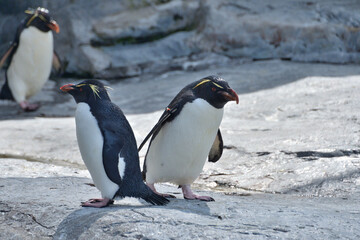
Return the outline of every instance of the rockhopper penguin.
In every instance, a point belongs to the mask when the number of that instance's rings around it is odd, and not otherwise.
[[[76,131],[79,148],[84,162],[90,173],[95,185],[101,191],[102,199],[92,199],[82,204],[82,206],[91,207],[103,207],[113,202],[114,197],[132,197],[141,198],[150,203],[156,205],[163,205],[169,202],[166,198],[160,196],[155,193],[143,182],[139,164],[139,159],[136,142],[133,132],[126,118],[118,106],[112,103],[103,84],[95,80],[86,80],[77,85],[71,84],[64,85],[59,89],[72,95],[76,101],[77,105],[75,116],[76,124]]]
[[[5,74],[5,82],[0,92],[0,99],[4,99],[13,100],[20,104],[21,108],[26,111],[35,111],[39,106],[38,104],[31,104],[26,101],[29,98],[39,92],[49,77],[52,65],[58,70],[62,67],[58,57],[54,52],[52,30],[59,33],[59,27],[56,21],[49,15],[49,11],[44,8],[38,8],[35,10],[27,10],[28,17],[24,19],[18,28],[14,40],[8,49],[2,57],[0,61],[0,68],[8,59],[8,67]]]
[[[221,134],[219,127],[223,116],[224,105],[229,101],[236,101],[238,104],[238,96],[234,90],[230,88],[227,82],[217,76],[209,76],[198,81],[192,83],[183,88],[171,102],[163,113],[158,122],[146,137],[140,146],[139,151],[151,135],[152,137],[145,158],[143,169],[143,177],[147,184],[153,191],[157,193],[153,183],[162,182],[171,182],[182,187],[183,194],[185,199],[197,199],[205,201],[214,201],[213,198],[206,196],[198,196],[192,192],[190,185],[201,173],[207,157],[210,162],[215,162],[221,157],[223,149],[223,144]],[[168,194],[160,194],[166,197],[175,197]]]

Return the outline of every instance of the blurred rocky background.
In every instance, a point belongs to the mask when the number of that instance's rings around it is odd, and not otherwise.
[[[307,1],[301,0],[286,1],[282,0],[268,1],[255,0],[251,1],[231,0],[143,0],[104,1],[89,0],[0,0],[0,42],[2,49],[12,40],[16,26],[24,16],[24,8],[42,6],[48,8],[61,27],[61,34],[55,37],[56,49],[66,65],[66,76],[112,78],[124,78],[150,73],[158,74],[171,70],[186,70],[203,69],[213,65],[225,65],[233,59],[254,60],[277,59],[305,62],[341,63],[360,63],[359,49],[360,6],[357,0],[338,1],[334,0]]]
[[[360,99],[360,2],[356,0],[293,0],[253,1],[241,0],[126,0],[120,1],[70,0],[0,0],[0,51],[4,52],[14,36],[15,29],[28,7],[46,6],[60,25],[60,34],[55,35],[55,48],[64,63],[64,74],[48,81],[43,90],[31,100],[42,105],[38,111],[24,114],[14,102],[0,101],[0,239],[261,239],[360,239],[360,117],[359,113]],[[240,104],[227,103],[221,128],[225,146],[222,158],[216,164],[206,163],[203,172],[193,185],[196,191],[213,196],[217,202],[184,201],[179,189],[169,184],[160,184],[160,191],[175,194],[178,198],[165,207],[152,207],[132,199],[117,201],[115,205],[106,209],[82,209],[79,205],[81,201],[99,196],[81,159],[76,140],[74,119],[75,103],[71,97],[60,92],[59,87],[64,84],[78,82],[85,78],[97,78],[113,88],[110,92],[112,100],[122,108],[133,128],[139,145],[157,120],[168,103],[185,85],[211,74],[219,74],[239,93]],[[146,152],[144,148],[140,153],[141,163]],[[0,84],[4,83],[4,71],[0,75]]]

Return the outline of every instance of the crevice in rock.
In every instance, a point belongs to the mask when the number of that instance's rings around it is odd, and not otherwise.
[[[54,226],[50,226],[50,227],[43,224],[38,221],[34,215],[27,213],[21,213],[28,216],[36,223],[42,227],[47,229],[52,230],[56,227]]]
[[[233,190],[244,190],[250,192],[264,193],[277,194],[282,194],[282,192],[274,191],[269,191],[256,189],[245,187],[238,186],[235,184],[229,182],[216,180],[214,181],[217,185],[217,187],[213,188],[213,190],[226,189],[228,190],[226,191]]]
[[[7,213],[11,211],[11,209],[9,205],[3,202],[0,202],[0,213]]]
[[[49,230],[54,230],[55,226],[47,226],[38,221],[34,215],[29,213],[25,213],[18,210],[12,209],[7,203],[1,202],[0,201],[0,205],[3,205],[5,209],[0,209],[1,214],[2,213],[5,213],[10,214],[11,212],[21,214],[21,215],[29,217],[32,221],[40,226]],[[52,236],[51,234],[50,237]],[[15,219],[14,221],[16,221]]]
[[[226,149],[233,150],[242,155],[249,154],[251,153],[247,152],[245,148],[240,147],[232,145],[225,145],[224,144],[223,149]]]
[[[287,155],[294,155],[298,158],[300,158],[307,161],[312,161],[317,160],[320,158],[325,158],[344,157],[348,157],[356,155],[360,155],[360,149],[350,149],[346,150],[340,149],[336,149],[338,150],[328,151],[315,151],[311,150],[303,151],[285,151],[283,150],[279,152],[286,154]],[[233,145],[224,145],[223,149],[228,149],[237,151],[242,153],[246,153],[248,152],[242,151],[240,151],[239,148]],[[260,152],[255,152],[256,156],[264,156],[268,155],[273,154],[273,152],[267,151],[258,151]]]
[[[273,228],[273,230],[277,232],[281,232],[285,233],[290,232],[290,230],[279,228]]]
[[[156,5],[160,5],[168,3],[172,1],[173,0],[156,0],[154,1],[129,1],[125,4],[128,4],[130,9],[137,9],[139,8],[152,6]]]
[[[228,3],[221,3],[218,8],[219,9],[220,9],[224,7],[232,7],[240,11],[245,12],[252,14],[256,14],[256,12],[249,8],[245,6],[240,5],[240,4],[230,2]]]
[[[86,170],[85,166],[79,165],[80,164],[71,163],[65,160],[61,160],[45,158],[38,156],[34,156],[23,154],[4,153],[0,153],[0,159],[4,158],[8,158],[24,160],[31,162],[37,162],[46,164],[50,164],[59,166],[76,168],[84,170],[85,168]]]
[[[265,152],[256,152],[257,156],[263,156],[271,154],[271,152],[263,151]]]
[[[140,215],[146,218],[148,218],[152,220],[153,222],[155,219],[153,217],[149,216],[144,213],[136,211],[135,209],[131,209],[131,211]]]
[[[224,192],[225,195],[230,196],[238,196],[241,197],[250,196],[253,195],[249,193],[245,193],[231,192]]]
[[[226,149],[237,149],[237,147],[233,145],[224,145],[223,148]]]
[[[310,161],[316,160],[320,158],[327,158],[342,157],[347,156],[358,155],[360,154],[360,150],[358,149],[354,149],[352,150],[335,150],[330,152],[316,151],[300,151],[296,152],[282,151],[281,152],[287,155],[294,155],[299,158],[301,158],[305,160]]]
[[[132,45],[139,44],[148,43],[163,39],[173,34],[180,32],[189,32],[194,30],[198,27],[196,23],[193,23],[189,25],[172,31],[166,32],[161,32],[147,35],[138,37],[128,36],[129,37],[115,38],[100,38],[102,37],[91,39],[89,44],[93,47],[100,47],[113,46],[118,44],[125,45]]]

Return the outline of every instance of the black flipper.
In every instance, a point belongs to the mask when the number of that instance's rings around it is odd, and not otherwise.
[[[105,171],[110,180],[115,183],[119,185],[120,185],[122,181],[121,178],[118,167],[119,161],[119,155],[121,155],[121,150],[124,144],[122,142],[120,143],[115,144],[111,145],[107,144],[107,140],[105,137],[103,152],[103,163]]]
[[[192,88],[188,86],[188,87],[181,90],[178,94],[171,102],[163,113],[156,125],[155,125],[140,145],[138,149],[138,151],[140,151],[144,145],[151,136],[155,137],[165,123],[173,120],[181,111],[184,105],[188,102],[192,102],[195,98],[194,93],[193,95]]]
[[[9,57],[10,56],[13,54],[13,50],[14,51],[17,44],[16,43],[12,43],[7,50],[3,55],[0,60],[0,68],[2,68],[2,67],[6,61]]]
[[[213,144],[209,153],[208,157],[208,161],[211,162],[217,162],[220,158],[222,156],[223,150],[223,142],[220,130],[219,128]]]
[[[52,65],[58,75],[61,75],[63,72],[63,68],[62,63],[59,56],[58,55],[56,51],[55,50],[53,54]]]
[[[6,78],[5,84],[2,87],[0,93],[0,99],[10,100],[14,100],[14,98],[10,89],[8,85],[8,82]]]
[[[24,30],[26,22],[23,20],[21,24],[18,27],[16,31],[15,37],[13,41],[10,45],[9,47],[3,55],[0,60],[0,69],[7,61],[8,65],[9,65],[13,57],[13,56],[17,50],[19,42],[21,32]],[[9,87],[8,83],[7,74],[5,74],[5,83],[2,87],[1,91],[0,92],[0,99],[15,100]]]
[[[15,38],[14,39],[11,43],[9,47],[6,52],[5,52],[1,58],[0,63],[0,69],[6,61],[9,65],[11,61],[13,56],[17,50],[19,43],[20,39],[20,35],[25,28],[26,22],[25,24],[25,20],[23,20],[16,30]]]
[[[167,108],[164,112],[161,117],[157,123],[148,134],[140,145],[138,149],[138,153],[140,151],[147,141],[154,133],[159,131],[160,130],[162,126],[166,121],[177,109],[178,108],[173,109]]]
[[[0,60],[0,69],[4,64],[6,62],[10,62],[12,57],[14,53],[17,48],[17,43],[13,42],[9,47],[5,53],[3,55]],[[7,75],[6,73],[5,76],[5,83],[2,87],[0,93],[0,99],[13,100],[14,100],[14,98],[8,84]]]

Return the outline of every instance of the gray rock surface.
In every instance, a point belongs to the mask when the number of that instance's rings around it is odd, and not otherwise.
[[[332,1],[285,1],[279,0],[268,2],[260,1],[224,1],[210,0],[205,2],[206,19],[201,33],[196,41],[201,49],[212,51],[231,57],[245,57],[255,59],[271,59],[276,58],[293,60],[297,61],[314,62],[345,63],[352,62],[359,63],[359,31],[360,16],[358,12],[360,5],[355,1],[344,1],[340,2]]]
[[[142,41],[157,40],[156,38],[163,37],[174,32],[183,31],[192,27],[196,24],[196,12],[199,7],[199,1],[171,1],[167,4],[144,7],[137,9],[132,9],[108,16],[107,16],[94,25],[94,33],[100,38],[98,44],[100,45],[113,45],[118,42],[131,43],[141,43]],[[93,43],[96,41],[93,38]]]
[[[357,222],[360,214],[357,202],[335,198],[309,198],[279,195],[257,194],[246,196],[226,196],[213,193],[209,193],[218,201],[208,203],[197,201],[186,201],[180,197],[179,190],[173,187],[163,186],[159,189],[178,195],[179,199],[172,200],[169,205],[162,207],[149,206],[134,199],[126,199],[119,201],[109,208],[102,209],[80,208],[79,202],[99,194],[94,187],[87,185],[90,179],[79,177],[45,177],[32,178],[26,175],[2,179],[0,186],[3,192],[0,202],[0,239],[158,239],[192,239],[196,238],[219,239],[244,239],[248,238],[259,239],[289,238],[334,239],[355,239],[360,237],[359,228]],[[13,198],[21,192],[21,197]]]
[[[153,207],[133,199],[125,199],[106,209],[82,209],[79,202],[99,196],[99,191],[87,184],[92,182],[82,162],[76,143],[74,117],[75,104],[71,97],[62,93],[57,89],[63,84],[80,80],[66,79],[48,82],[45,89],[32,100],[43,104],[38,112],[22,113],[15,103],[0,101],[0,239],[98,239],[123,238],[164,239],[179,238],[242,239],[251,237],[257,239],[279,238],[296,239],[358,239],[360,235],[359,219],[360,183],[359,138],[360,124],[358,115],[360,71],[358,65],[308,64],[283,61],[262,61],[240,64],[231,60],[227,66],[189,72],[183,71],[169,72],[160,76],[144,75],[123,81],[103,81],[114,89],[110,91],[111,97],[124,111],[133,128],[139,144],[160,116],[163,109],[181,88],[188,83],[211,74],[220,74],[239,94],[240,104],[227,104],[221,128],[226,149],[222,157],[216,164],[207,163],[201,176],[195,181],[194,188],[214,197],[216,202],[208,203],[183,200],[179,190],[175,186],[164,184],[159,185],[160,191],[174,193],[178,198],[165,207]],[[145,154],[145,149],[140,152],[141,162]]]
[[[311,1],[299,0],[291,1],[277,0],[270,3],[265,1],[201,0],[172,0],[168,1],[150,0],[145,1],[137,0],[114,1],[77,0],[45,1],[33,0],[23,1],[3,0],[0,12],[0,52],[4,52],[9,43],[13,38],[17,24],[24,16],[23,12],[26,6],[35,7],[41,4],[49,8],[55,18],[59,23],[62,32],[55,36],[55,46],[64,63],[66,74],[73,76],[108,78],[131,77],[147,73],[157,74],[175,70],[191,70],[213,66],[214,64],[222,66],[228,64],[229,59],[251,59],[255,60],[272,59],[283,59],[306,62],[347,63],[360,63],[359,50],[360,3],[355,0],[336,1],[332,0]]]

